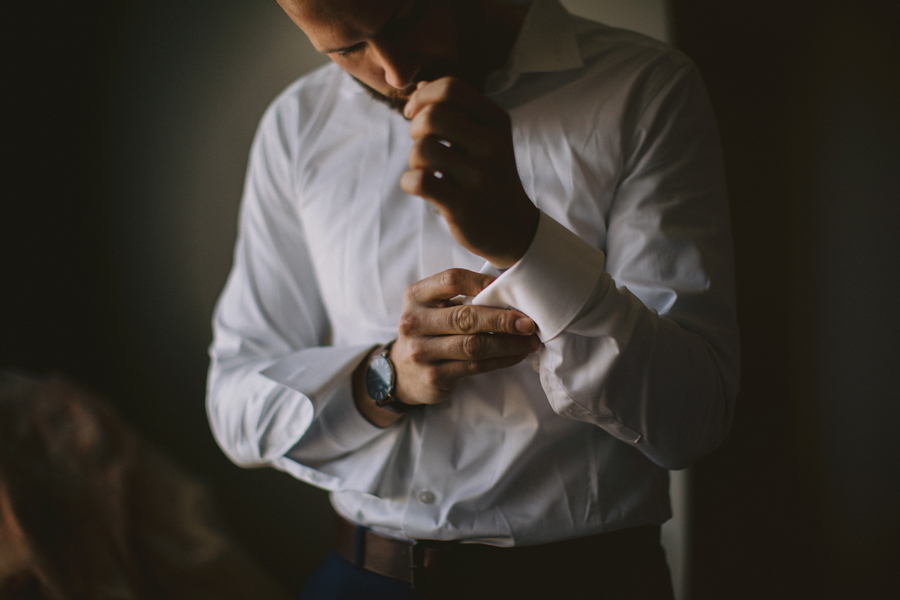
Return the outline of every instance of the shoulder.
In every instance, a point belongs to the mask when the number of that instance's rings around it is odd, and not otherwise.
[[[523,126],[539,126],[546,123],[553,127],[561,125],[575,137],[599,134],[613,142],[630,136],[642,115],[658,112],[654,107],[663,99],[678,96],[685,87],[697,90],[703,89],[695,66],[682,52],[663,42],[639,33],[609,26],[571,15],[569,23],[582,63],[579,67],[563,71],[534,74],[520,80],[515,93],[526,100],[520,103],[517,98],[507,104],[515,108]]]
[[[595,22],[572,15],[572,22],[579,48],[586,63],[610,66],[620,64],[639,69],[643,68],[678,69],[692,64],[689,58],[682,52],[669,44],[641,33]]]
[[[566,91],[577,99],[567,101],[580,107],[579,115],[624,138],[630,137],[644,119],[656,120],[674,117],[681,107],[689,111],[702,108],[707,103],[705,88],[696,66],[684,53],[668,44],[640,33],[614,27],[573,16],[571,22],[584,65]]]
[[[261,118],[258,135],[264,137],[276,136],[285,143],[292,139],[297,140],[303,137],[305,129],[309,129],[316,119],[327,118],[341,93],[342,88],[347,85],[348,76],[333,63],[329,63],[305,75],[292,83],[271,102]]]
[[[648,99],[680,79],[697,79],[699,75],[693,62],[681,51],[666,43],[640,33],[609,26],[573,16],[573,23],[588,77],[599,78],[612,83],[619,91],[629,93],[632,102],[639,101],[635,96]]]

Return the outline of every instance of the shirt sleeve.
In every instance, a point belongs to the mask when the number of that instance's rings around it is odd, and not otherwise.
[[[390,448],[395,431],[374,426],[361,415],[354,405],[350,381],[352,372],[370,347],[329,347],[330,329],[306,243],[306,238],[292,190],[296,136],[285,133],[299,126],[297,103],[280,99],[265,114],[253,143],[240,213],[239,228],[233,267],[215,310],[206,406],[216,442],[235,463],[244,466],[273,465],[318,486],[333,490],[348,486],[366,491],[376,470],[361,468],[352,461],[376,459]],[[292,450],[303,462],[286,457]],[[367,453],[354,452],[368,445]]]
[[[721,443],[730,428],[738,386],[739,352],[734,304],[732,250],[726,192],[717,131],[702,81],[692,64],[677,70],[643,108],[632,129],[624,134],[625,164],[609,211],[605,247],[597,248],[543,213],[535,237],[525,256],[474,299],[473,304],[517,308],[536,320],[544,344],[538,353],[542,386],[556,414],[595,424],[621,440],[636,447],[657,464],[673,470],[686,467]]]

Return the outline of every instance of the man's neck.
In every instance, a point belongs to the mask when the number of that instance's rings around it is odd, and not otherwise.
[[[467,45],[464,40],[461,46],[471,49],[468,59],[474,67],[477,81],[483,82],[487,76],[501,69],[505,66],[523,23],[529,5],[505,3],[499,0],[478,0],[471,5],[478,14],[468,15],[460,14],[461,19],[472,18],[469,22],[476,24],[470,33],[472,38]]]

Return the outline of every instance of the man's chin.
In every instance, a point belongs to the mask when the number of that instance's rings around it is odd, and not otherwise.
[[[386,95],[374,89],[355,77],[352,78],[375,100],[385,104],[392,109],[402,114],[406,103],[409,97],[415,89],[415,85],[409,87],[403,90],[393,90],[390,95]]]
[[[458,64],[448,60],[436,61],[418,73],[417,82],[422,81],[431,82],[446,76],[454,76],[477,89],[481,89],[476,83],[462,73]],[[409,97],[416,90],[416,83],[402,90],[393,89],[388,95],[383,94],[354,77],[352,78],[365,89],[373,99],[383,103],[402,114],[403,109]]]

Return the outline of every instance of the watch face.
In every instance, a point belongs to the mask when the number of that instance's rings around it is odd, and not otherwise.
[[[393,392],[393,374],[391,366],[388,360],[382,356],[376,356],[369,364],[366,373],[366,388],[368,393],[371,398],[377,401],[388,397]]]

